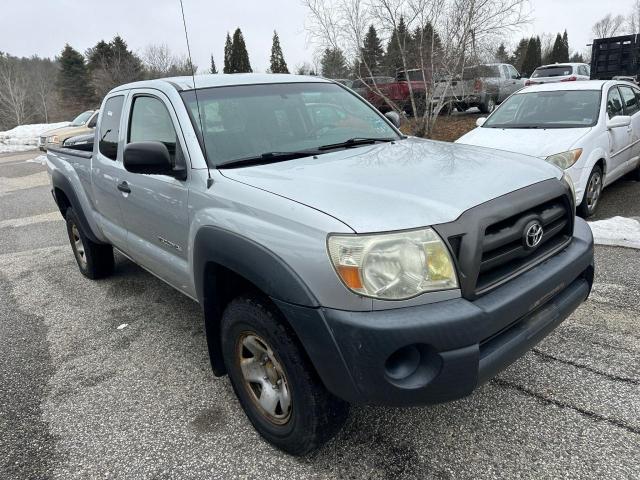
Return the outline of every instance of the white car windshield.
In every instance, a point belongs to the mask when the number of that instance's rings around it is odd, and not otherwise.
[[[350,142],[344,148],[366,141],[390,141],[402,138],[389,124],[379,112],[345,89],[333,83],[276,83],[266,84],[207,88],[198,90],[198,94],[206,153],[211,166],[219,166],[236,160],[268,155],[298,152],[323,153],[333,148],[342,148],[331,144]],[[200,131],[200,124],[194,91],[185,91],[182,95],[190,112],[195,130]]]
[[[601,90],[558,90],[554,91],[532,92],[516,94],[507,99],[488,119],[482,127],[491,128],[581,128],[592,127],[597,123],[600,111],[601,95]]]

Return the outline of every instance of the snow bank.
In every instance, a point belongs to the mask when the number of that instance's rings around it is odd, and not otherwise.
[[[0,132],[0,153],[7,152],[14,152],[32,149],[37,146],[38,137],[43,133],[49,130],[69,125],[70,122],[61,122],[57,123],[21,125],[6,131]]]
[[[617,216],[609,219],[599,221],[589,222],[591,228],[594,236],[595,243],[603,245],[607,245],[628,247],[640,249],[640,222],[634,219]]]

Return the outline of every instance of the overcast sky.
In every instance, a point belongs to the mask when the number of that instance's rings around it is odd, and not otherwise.
[[[59,54],[66,42],[82,52],[101,39],[109,39],[119,33],[134,51],[140,52],[150,43],[166,43],[175,53],[187,53],[178,0],[4,0],[0,14],[0,50],[19,56],[37,55],[52,57]],[[209,67],[209,55],[213,52],[217,66],[222,67],[222,55],[226,32],[232,32],[238,25],[243,32],[254,71],[264,71],[268,66],[273,28],[278,31],[286,60],[291,70],[297,65],[312,60],[314,47],[308,44],[304,27],[306,12],[299,0],[184,0],[186,15],[194,61],[202,70]],[[533,22],[515,37],[532,34],[553,33],[568,29],[571,51],[584,51],[591,38],[591,25],[608,13],[627,14],[634,0],[617,0],[613,2],[598,0],[530,0]]]

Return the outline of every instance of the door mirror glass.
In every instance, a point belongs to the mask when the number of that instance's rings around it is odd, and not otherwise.
[[[385,117],[397,128],[399,128],[401,124],[401,119],[400,115],[396,112],[395,111],[392,111],[385,113]]]
[[[476,120],[476,126],[478,127],[482,127],[485,123],[487,119],[486,117],[481,117]]]
[[[631,122],[631,116],[620,115],[607,120],[607,128],[612,129],[630,126]]]
[[[126,170],[133,173],[146,174],[173,175],[174,171],[170,155],[166,145],[160,142],[148,141],[150,142],[134,142],[130,143],[125,147],[124,154],[124,166]]]

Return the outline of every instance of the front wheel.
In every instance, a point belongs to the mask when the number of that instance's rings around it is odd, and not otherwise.
[[[601,196],[603,187],[603,174],[600,166],[596,165],[593,169],[589,177],[583,199],[581,203],[577,208],[577,212],[581,217],[586,218],[592,216],[595,212]]]
[[[279,313],[268,301],[256,296],[237,297],[228,305],[223,314],[221,330],[223,355],[231,383],[240,403],[253,426],[264,438],[277,447],[293,455],[304,455],[320,447],[339,431],[348,416],[348,404],[329,393],[321,382],[298,342],[284,322]]]

